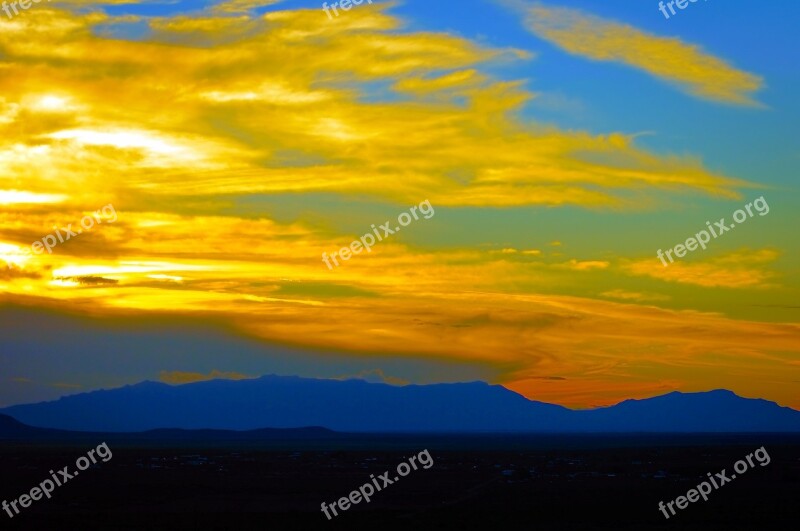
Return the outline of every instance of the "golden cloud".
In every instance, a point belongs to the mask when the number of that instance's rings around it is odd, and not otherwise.
[[[776,274],[764,267],[779,258],[779,252],[772,249],[764,249],[753,251],[744,249],[702,261],[684,261],[678,260],[665,266],[657,258],[634,261],[624,265],[626,270],[635,275],[649,276],[660,280],[707,287],[744,288],[767,288],[776,286],[772,281]]]
[[[144,18],[155,32],[147,41],[108,38],[94,31],[98,25],[118,22],[102,13],[81,14],[55,9],[30,11],[18,30],[0,35],[5,55],[0,108],[0,189],[15,190],[22,181],[27,188],[16,193],[66,195],[81,205],[93,196],[129,198],[129,211],[175,196],[218,198],[225,194],[268,194],[316,192],[363,195],[405,204],[426,196],[436,204],[458,206],[567,205],[634,205],[623,190],[690,189],[715,196],[736,197],[740,181],[706,170],[695,159],[657,156],[637,147],[632,137],[612,132],[606,135],[561,131],[520,120],[519,113],[533,95],[519,82],[499,81],[482,70],[485,64],[528,59],[529,54],[519,50],[488,49],[463,38],[437,33],[403,32],[400,20],[386,14],[387,5],[366,5],[331,25],[317,10],[272,11],[262,16],[206,11],[200,15]],[[394,89],[373,89],[376,81],[388,81]],[[369,102],[363,100],[368,86],[375,92]],[[163,102],[169,101],[169,113],[163,112]]]
[[[670,297],[666,295],[655,293],[649,293],[635,292],[622,289],[608,290],[600,294],[602,296],[621,300],[642,302],[659,301],[665,301],[670,299]]]
[[[526,23],[528,28],[540,37],[553,43],[569,53],[594,60],[619,62],[644,71],[663,80],[677,84],[693,95],[720,102],[753,106],[759,105],[752,97],[752,93],[763,87],[763,79],[759,76],[736,69],[723,60],[707,53],[698,46],[684,43],[680,39],[661,37],[639,30],[631,26],[604,19],[578,10],[566,8],[553,8],[539,5],[528,9]]]

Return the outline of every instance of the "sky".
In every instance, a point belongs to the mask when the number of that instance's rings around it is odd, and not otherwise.
[[[800,409],[800,260],[796,232],[800,215],[796,175],[800,121],[797,20],[800,4],[735,0],[690,3],[667,18],[654,1],[374,0],[328,16],[319,1],[109,1],[55,0],[0,17],[0,243],[0,406],[152,380],[179,383],[215,378],[245,378],[274,373],[338,379],[355,377],[397,385],[476,380],[501,384],[532,399],[583,409],[678,391],[722,389]],[[748,206],[751,214],[702,248],[663,260],[657,256]],[[392,230],[403,212],[416,214],[399,230],[343,259],[341,249],[388,222]],[[339,252],[338,267],[324,260]]]

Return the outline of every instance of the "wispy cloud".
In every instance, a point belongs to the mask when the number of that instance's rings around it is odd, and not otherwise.
[[[154,32],[144,40],[119,40],[96,35],[97,25],[117,23],[104,15],[50,9],[30,11],[19,22],[24,41],[7,32],[0,36],[6,71],[0,115],[0,189],[24,181],[28,189],[0,195],[0,201],[50,201],[67,196],[66,203],[100,193],[128,198],[128,211],[188,194],[213,204],[225,195],[303,193],[357,194],[405,204],[425,194],[434,204],[458,206],[502,206],[533,205],[632,206],[624,190],[684,190],[735,198],[741,181],[704,168],[694,157],[663,157],[638,147],[633,137],[613,131],[602,134],[546,128],[522,118],[523,107],[534,95],[519,81],[498,80],[488,72],[492,64],[529,60],[530,53],[515,49],[494,49],[443,33],[404,31],[400,20],[386,13],[390,5],[365,5],[332,24],[316,10],[273,11],[262,16],[208,12],[193,16],[142,17]],[[165,115],[159,105],[168,97],[171,111]],[[375,89],[378,82],[394,88]],[[373,101],[363,101],[368,90]]]
[[[754,251],[741,250],[701,261],[677,261],[665,267],[656,259],[646,259],[630,262],[624,266],[631,274],[649,276],[663,281],[695,285],[705,287],[746,288],[767,288],[775,286],[774,279],[776,274],[766,267],[779,257],[779,252],[771,249],[762,249]]]
[[[663,80],[677,84],[695,96],[726,103],[753,106],[759,106],[752,94],[762,88],[764,83],[760,76],[737,69],[725,61],[703,50],[700,46],[687,43],[678,38],[662,37],[648,33],[631,26],[589,14],[580,10],[536,4],[527,8],[526,26],[535,34],[572,54],[599,61],[619,62],[644,71]]]
[[[665,301],[670,299],[670,297],[666,295],[655,293],[649,293],[635,292],[622,289],[616,289],[603,292],[600,295],[605,297],[628,301],[645,302]]]
[[[254,378],[254,376],[250,376],[234,372],[226,372],[215,370],[207,374],[192,372],[170,371],[161,371],[159,374],[159,380],[166,383],[173,384],[182,384],[217,379],[238,380]]]

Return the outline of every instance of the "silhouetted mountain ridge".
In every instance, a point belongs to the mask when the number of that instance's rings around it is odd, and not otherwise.
[[[4,436],[15,436],[28,434],[39,430],[26,425],[7,415],[0,414],[0,439]]]
[[[698,393],[673,392],[648,399],[626,400],[614,406],[587,410],[573,410],[560,406],[531,400],[502,386],[479,382],[397,386],[356,380],[330,380],[267,375],[259,378],[246,380],[215,380],[176,385],[147,381],[115,389],[97,391],[64,397],[56,401],[8,407],[0,411],[30,425],[81,431],[134,432],[162,429],[204,430],[244,430],[302,428],[321,426],[339,432],[364,433],[418,432],[611,433],[654,432],[800,432],[800,412],[760,399],[746,399],[724,389]]]
[[[266,428],[246,431],[214,430],[155,429],[141,432],[120,432],[108,433],[39,428],[26,425],[7,415],[0,414],[0,440],[25,441],[58,441],[63,442],[99,439],[123,440],[129,443],[135,441],[167,441],[174,443],[182,441],[196,443],[202,442],[291,441],[316,440],[337,440],[345,437],[324,427],[311,427],[284,429]]]

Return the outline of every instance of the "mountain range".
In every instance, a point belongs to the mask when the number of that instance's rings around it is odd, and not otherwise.
[[[282,429],[267,428],[255,430],[238,431],[224,430],[210,430],[157,429],[138,432],[117,432],[111,433],[61,430],[28,426],[7,415],[0,414],[0,440],[45,441],[73,442],[78,443],[95,439],[107,439],[111,437],[120,436],[109,440],[123,440],[130,444],[137,441],[144,442],[161,442],[168,441],[172,443],[190,442],[239,443],[273,441],[292,441],[297,442],[306,441],[341,440],[342,436],[333,431],[317,427]]]
[[[359,380],[331,380],[269,375],[249,380],[215,380],[176,385],[147,381],[134,385],[67,396],[55,401],[6,407],[0,412],[30,426],[53,429],[102,432],[137,432],[161,429],[203,430],[247,430],[301,428],[316,426],[339,432],[362,433],[476,433],[486,432],[517,433],[697,433],[800,432],[800,412],[765,400],[743,398],[727,390],[692,393],[675,392],[644,400],[627,400],[614,406],[585,410],[572,410],[561,406],[530,400],[501,386],[479,382],[396,386]]]

